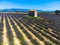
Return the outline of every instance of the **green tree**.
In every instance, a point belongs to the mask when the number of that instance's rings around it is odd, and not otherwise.
[[[60,10],[56,10],[55,13],[58,14],[60,13]]]

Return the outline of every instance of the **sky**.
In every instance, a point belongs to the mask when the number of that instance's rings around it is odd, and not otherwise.
[[[45,10],[60,10],[60,0],[0,0],[0,9],[4,9],[9,8],[7,9],[14,8],[27,9],[32,9]]]

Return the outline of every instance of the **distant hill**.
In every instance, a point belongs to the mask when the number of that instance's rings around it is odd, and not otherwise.
[[[17,9],[13,8],[11,9],[0,9],[0,12],[27,12],[32,9]],[[52,11],[48,11],[36,10],[39,12],[50,12]]]
[[[32,9],[0,9],[0,12],[27,12]],[[41,10],[36,10],[39,12],[44,12]]]
[[[26,12],[30,9],[0,9],[0,12]]]

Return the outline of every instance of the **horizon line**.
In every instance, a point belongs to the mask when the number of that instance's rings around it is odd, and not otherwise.
[[[27,9],[29,8],[0,8],[0,10],[9,9]],[[36,10],[47,11],[56,11],[54,10],[46,10],[36,9],[28,9],[30,10]],[[60,10],[60,9],[56,9],[59,10]]]

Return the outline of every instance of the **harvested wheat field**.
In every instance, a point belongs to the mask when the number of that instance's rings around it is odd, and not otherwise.
[[[39,17],[36,18],[27,16],[26,15],[18,14],[10,14],[4,13],[0,13],[0,45],[60,45],[60,32],[54,29],[56,28],[54,28],[55,24],[54,21],[53,21]]]

